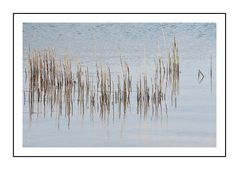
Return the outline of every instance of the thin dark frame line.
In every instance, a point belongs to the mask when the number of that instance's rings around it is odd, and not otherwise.
[[[15,125],[14,118],[14,86],[15,88],[14,83],[14,27],[15,29],[14,24],[14,12],[13,14],[13,158],[14,156],[14,148],[15,150],[14,145],[14,141],[15,137],[14,139],[15,134],[14,136],[14,130],[15,126],[14,125]]]
[[[172,15],[176,14],[180,14],[181,16],[181,14],[185,15],[190,14],[206,14],[204,15],[211,14],[227,14],[223,12],[215,12],[209,13],[211,12],[204,13],[196,12],[182,13],[178,12],[174,13],[158,13],[152,12],[148,13],[150,12],[138,13],[133,13],[127,12],[123,13],[117,12],[109,12],[107,13],[103,12],[105,13],[98,12],[94,12],[90,13],[92,12],[84,13],[73,13],[75,12],[69,13],[52,13],[48,12],[50,13],[31,12],[27,13],[16,12],[12,14],[47,14],[45,15],[52,14],[64,14],[62,15],[69,14],[107,14],[105,15],[110,14],[121,14],[119,15],[124,14],[138,14],[136,15],[140,14],[144,15],[145,14],[174,14]]]
[[[147,157],[151,158],[166,157],[180,157],[178,158],[183,157],[187,157],[185,158],[192,157],[196,157],[196,158],[200,157],[201,158],[210,157],[214,158],[217,157],[221,158],[226,156],[12,156],[15,157],[19,157],[23,158],[36,157],[36,158],[43,157],[43,158],[45,157],[49,157],[49,158],[53,157],[64,158],[69,157],[73,158],[77,157],[84,158],[101,158],[99,157],[106,158],[112,157],[116,158],[121,157],[121,158],[124,157],[133,158],[131,157],[143,158]]]
[[[226,148],[227,142],[227,135],[226,130],[227,132],[226,125],[227,118],[226,109],[226,95],[227,97],[226,90],[226,79],[227,81],[226,74],[226,59],[227,49],[226,51],[227,45],[226,41],[227,33],[226,35],[227,29],[226,30],[227,19],[226,21],[227,14],[224,12],[218,12],[210,13],[212,12],[202,13],[161,13],[153,13],[155,12],[149,13],[102,13],[98,12],[92,13],[26,13],[16,12],[14,13],[13,14],[13,157],[226,157],[227,155],[227,146]],[[225,155],[219,156],[16,156],[14,152],[14,127],[15,129],[14,124],[15,124],[14,119],[14,78],[14,35],[14,16],[20,14],[61,14],[102,14],[143,14],[177,14],[181,15],[192,14],[201,14],[199,15],[207,14],[205,15],[212,14],[223,14],[225,18]]]
[[[227,78],[226,73],[227,75],[226,68],[226,62],[227,46],[227,39],[226,41],[227,37],[227,26],[226,28],[227,22],[227,17],[226,12],[224,16],[225,16],[225,158],[227,154],[226,146],[227,144],[227,130],[226,126],[227,120],[227,116],[226,112],[227,106],[226,108],[227,104],[226,98],[227,92],[226,94],[227,89],[226,91],[227,86],[226,84]]]

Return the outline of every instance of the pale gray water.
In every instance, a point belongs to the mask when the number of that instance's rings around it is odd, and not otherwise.
[[[23,108],[23,146],[28,147],[55,146],[98,147],[118,147],[122,146],[131,147],[137,146],[150,147],[216,147],[216,141],[216,44],[216,24],[212,23],[125,23],[118,24],[116,23],[98,23],[92,24],[82,23],[60,24],[40,23],[25,23],[23,26],[23,58],[24,62],[23,71],[27,68],[27,58],[29,51],[36,50],[42,50],[45,48],[55,48],[56,53],[59,58],[63,59],[64,54],[68,54],[73,64],[71,69],[76,70],[75,64],[79,59],[83,66],[89,67],[90,75],[95,76],[96,73],[95,68],[96,62],[100,63],[111,68],[113,77],[120,73],[121,69],[120,62],[120,55],[129,65],[132,73],[133,81],[133,93],[131,97],[131,103],[127,110],[126,114],[121,113],[119,115],[116,105],[114,111],[111,111],[105,119],[102,119],[97,112],[92,114],[87,108],[84,117],[80,111],[76,103],[76,97],[74,98],[73,109],[73,114],[68,125],[68,119],[63,113],[61,117],[55,108],[51,114],[49,107],[43,115],[42,104],[35,108],[31,123],[29,119],[28,94],[28,87],[24,71],[24,92],[26,97],[26,101]],[[146,116],[137,114],[136,93],[135,95],[137,78],[140,71],[143,72],[147,67],[147,74],[152,76],[153,61],[157,53],[158,43],[164,60],[167,56],[167,50],[171,51],[174,35],[178,43],[180,63],[180,71],[179,94],[177,98],[177,107],[172,106],[170,97],[167,97],[167,114],[163,105],[162,113],[152,114],[151,108],[148,109]],[[200,84],[197,78],[199,68],[205,76]],[[211,58],[212,56],[213,70],[212,83],[210,77],[210,70]],[[151,84],[150,80],[147,81]]]

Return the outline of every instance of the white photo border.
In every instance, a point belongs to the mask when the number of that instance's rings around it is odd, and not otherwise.
[[[226,157],[226,13],[13,13],[13,157]],[[120,22],[142,22],[146,23],[155,22],[173,22],[182,23],[192,22],[197,23],[204,22],[212,22],[217,24],[217,28],[216,69],[216,93],[217,98],[216,139],[216,147],[145,147],[139,147],[135,148],[129,147],[71,147],[23,147],[23,129],[22,112],[23,102],[22,91],[23,87],[22,83],[23,73],[22,68],[23,60],[23,48],[22,31],[23,23],[29,23],[39,22],[66,23],[75,22],[79,23],[104,22]]]

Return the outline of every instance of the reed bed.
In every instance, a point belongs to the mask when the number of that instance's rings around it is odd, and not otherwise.
[[[136,101],[131,101],[131,96],[133,91],[131,70],[129,64],[120,57],[121,73],[116,74],[112,74],[111,68],[98,63],[96,63],[96,74],[91,76],[88,67],[83,67],[80,61],[77,64],[76,74],[73,73],[72,65],[69,56],[65,55],[63,61],[63,62],[57,57],[54,49],[46,49],[43,51],[33,51],[28,59],[28,70],[26,74],[27,76],[29,91],[29,112],[31,117],[35,113],[34,103],[40,104],[44,106],[44,114],[45,112],[45,107],[50,108],[51,114],[63,115],[63,109],[68,121],[68,126],[70,126],[70,120],[73,114],[73,103],[75,92],[77,97],[78,111],[84,117],[85,111],[89,109],[92,116],[96,113],[103,119],[105,119],[118,107],[119,118],[121,115],[121,110],[123,110],[124,118],[131,103],[137,103],[137,113],[146,117],[148,109],[151,105],[153,115],[157,115],[159,110],[162,112],[162,107],[164,107],[167,115],[167,105],[166,98],[167,94],[171,94],[171,102],[174,107],[177,107],[177,97],[179,94],[179,61],[178,46],[175,38],[174,37],[171,54],[169,51],[167,58],[159,54],[154,58],[154,71],[152,76],[149,76],[145,73],[139,75],[136,85]]]

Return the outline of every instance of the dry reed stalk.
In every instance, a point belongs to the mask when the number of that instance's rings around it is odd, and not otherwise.
[[[121,103],[121,88],[120,79],[120,75],[118,75],[118,84],[117,82],[118,86],[118,103]]]
[[[124,113],[126,113],[126,109],[127,97],[126,84],[126,80],[124,77],[123,88],[123,103],[124,109]]]
[[[113,114],[114,112],[114,105],[115,95],[114,86],[114,82],[112,82],[112,89],[113,87],[112,94],[112,104]]]

